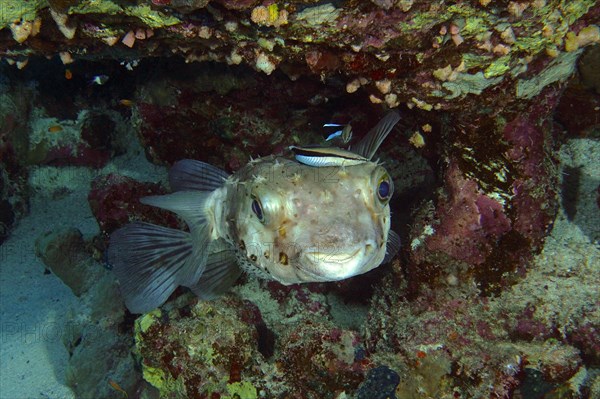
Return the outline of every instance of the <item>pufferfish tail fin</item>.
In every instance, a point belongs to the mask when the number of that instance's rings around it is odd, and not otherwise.
[[[180,191],[173,194],[145,197],[140,200],[144,204],[150,205],[175,212],[184,219],[190,230],[189,233],[145,223],[130,223],[112,234],[108,251],[109,261],[121,285],[121,291],[127,306],[134,313],[144,313],[161,305],[178,286],[193,286],[197,284],[206,267],[211,237],[211,227],[206,219],[207,211],[206,203],[212,192],[204,191]]]
[[[184,283],[184,276],[192,274],[190,270],[196,267],[190,260],[193,250],[192,239],[189,233],[152,224],[134,221],[117,230],[111,235],[108,251],[108,260],[120,284],[120,290],[125,301],[127,308],[133,313],[145,313],[163,304],[178,286]]]
[[[229,279],[222,283],[212,281],[209,276],[203,279],[204,284],[200,284],[200,279],[208,265],[209,270],[226,264],[221,259],[229,259],[218,254],[211,255],[211,227],[207,219],[209,212],[206,204],[212,192],[222,186],[228,176],[226,172],[203,162],[191,160],[184,160],[176,163],[170,171],[169,176],[170,185],[175,192],[168,195],[146,197],[141,199],[142,203],[171,211],[182,217],[190,229],[189,233],[141,222],[131,223],[114,232],[111,236],[108,252],[108,259],[120,283],[121,292],[130,311],[134,313],[145,313],[163,304],[178,286],[200,287],[212,290],[206,294],[211,296],[213,291],[218,292],[229,283]]]

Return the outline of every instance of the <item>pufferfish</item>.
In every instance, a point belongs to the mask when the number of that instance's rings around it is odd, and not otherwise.
[[[169,173],[169,181],[173,194],[143,197],[141,203],[175,212],[190,227],[188,232],[142,222],[129,223],[111,234],[107,258],[120,282],[120,290],[131,313],[145,313],[163,304],[178,286],[185,286],[202,299],[208,300],[226,292],[243,272],[288,285],[297,283],[337,281],[368,272],[391,259],[400,248],[400,238],[390,228],[390,199],[393,193],[393,182],[385,168],[371,159],[383,141],[400,119],[397,112],[391,110],[360,142],[347,150],[334,147],[291,147],[293,159],[273,155],[253,160],[232,175],[206,163],[194,160],[183,160],[174,164]]]

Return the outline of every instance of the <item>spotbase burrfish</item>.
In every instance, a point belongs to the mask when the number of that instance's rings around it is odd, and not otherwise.
[[[296,283],[341,280],[372,270],[395,255],[400,246],[400,239],[390,228],[390,214],[389,201],[393,193],[393,182],[386,169],[372,158],[382,142],[399,120],[399,115],[391,110],[359,143],[347,150],[333,147],[290,147],[295,158],[269,156],[253,160],[232,175],[204,162],[189,160],[178,161],[170,170],[168,178],[173,194],[141,198],[142,203],[173,211],[184,219],[191,231],[187,232],[141,222],[127,224],[112,234],[108,251],[108,260],[117,276],[127,306],[132,313],[143,313],[163,304],[178,286],[186,286],[202,299],[211,299],[225,292],[232,286],[243,271],[287,285]]]

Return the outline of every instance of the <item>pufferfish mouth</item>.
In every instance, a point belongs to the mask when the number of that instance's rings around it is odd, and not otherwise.
[[[365,272],[365,265],[370,264],[376,253],[374,245],[369,243],[358,247],[347,250],[333,250],[307,251],[303,253],[298,268],[303,272],[319,281],[332,281],[341,280]]]

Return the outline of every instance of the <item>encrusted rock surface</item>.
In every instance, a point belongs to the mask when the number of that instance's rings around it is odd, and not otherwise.
[[[363,87],[370,92],[372,102],[383,102],[392,107],[405,103],[427,110],[471,110],[504,107],[515,98],[524,99],[537,95],[543,87],[569,77],[581,48],[600,40],[600,31],[597,25],[600,6],[593,0],[509,1],[411,2],[373,2],[315,3],[311,1],[283,2],[259,2],[147,0],[124,4],[111,0],[85,1],[67,0],[33,1],[11,0],[4,4],[0,20],[0,54],[21,65],[32,55],[59,56],[66,63],[81,59],[113,58],[131,60],[146,57],[178,54],[190,61],[218,61],[232,65],[245,64],[269,75],[278,68],[292,77],[309,74],[325,77],[342,73],[348,93]]]

